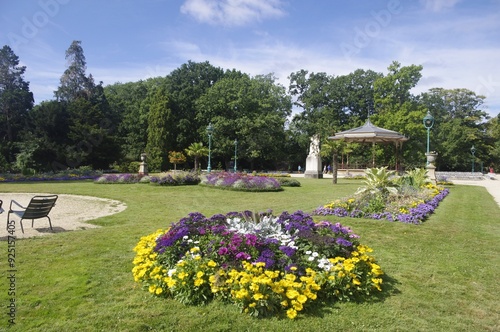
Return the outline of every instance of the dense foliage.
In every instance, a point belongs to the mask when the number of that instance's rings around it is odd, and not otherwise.
[[[241,213],[232,212],[225,215],[215,215],[208,218],[199,213],[191,213],[165,231],[160,230],[141,239],[135,248],[133,275],[135,280],[140,283],[153,295],[172,297],[185,304],[198,305],[205,304],[215,299],[238,305],[244,313],[259,317],[272,316],[295,318],[297,314],[310,308],[314,302],[321,303],[326,300],[347,301],[368,299],[381,290],[383,272],[370,254],[372,250],[358,241],[359,237],[346,227],[326,221],[316,222],[308,215],[300,211],[290,214],[284,211],[278,218],[268,214],[253,215],[248,211]]]
[[[74,41],[66,52],[67,65],[53,99],[33,106],[33,97],[23,76],[27,68],[19,66],[19,59],[7,45],[2,48],[0,54],[0,118],[1,122],[0,171],[55,171],[87,165],[95,169],[126,169],[131,162],[138,161],[141,153],[148,153],[150,171],[162,171],[174,168],[167,155],[168,151],[191,151],[192,158],[177,166],[184,169],[205,169],[208,143],[207,126],[212,122],[211,159],[218,169],[232,169],[235,156],[240,170],[279,170],[291,172],[304,163],[311,136],[319,134],[326,149],[322,161],[335,167],[366,168],[375,157],[375,164],[396,166],[392,145],[377,145],[370,149],[362,144],[329,145],[327,138],[337,132],[362,125],[368,119],[375,125],[399,132],[411,138],[405,144],[399,158],[404,168],[423,167],[427,131],[421,122],[428,110],[436,118],[429,138],[432,149],[439,152],[437,170],[468,171],[473,158],[478,165],[497,168],[500,164],[499,142],[500,134],[498,118],[490,119],[484,109],[485,97],[468,90],[435,88],[415,96],[410,92],[418,85],[423,67],[418,65],[403,66],[397,62],[390,64],[386,74],[360,69],[346,75],[336,76],[322,72],[314,73],[302,70],[290,74],[288,89],[278,83],[273,74],[252,76],[234,69],[225,71],[206,62],[187,62],[167,75],[137,82],[117,83],[105,87],[95,83],[92,74],[86,75],[86,62],[81,41]],[[470,152],[472,145],[476,150],[474,157]],[[292,113],[293,105],[298,112]]]

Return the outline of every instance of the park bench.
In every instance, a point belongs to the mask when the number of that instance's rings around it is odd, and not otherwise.
[[[58,197],[57,195],[51,195],[43,196],[39,195],[33,197],[26,208],[14,200],[12,200],[9,208],[7,221],[8,220],[9,222],[11,213],[15,215],[20,218],[20,222],[22,231],[24,234],[24,230],[22,222],[23,219],[32,219],[32,228],[35,219],[47,218],[49,222],[50,228],[52,230],[51,220],[48,215],[55,204]],[[13,207],[14,204],[21,209],[14,210]]]

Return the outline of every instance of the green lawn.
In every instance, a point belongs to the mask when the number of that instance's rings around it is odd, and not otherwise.
[[[450,188],[451,193],[440,205],[433,216],[423,224],[418,226],[382,221],[328,217],[321,218],[340,222],[351,227],[361,238],[361,242],[373,248],[373,253],[386,274],[386,296],[371,303],[340,303],[326,304],[313,314],[300,316],[297,320],[255,319],[240,313],[237,307],[216,302],[204,307],[187,307],[175,301],[152,297],[132,280],[133,248],[141,237],[180,219],[190,212],[199,211],[206,215],[244,210],[261,211],[271,209],[275,212],[302,210],[308,212],[332,199],[351,195],[361,183],[354,180],[342,180],[334,187],[330,180],[301,179],[302,188],[286,188],[283,192],[253,193],[216,190],[200,186],[165,187],[137,184],[98,185],[90,182],[0,184],[0,192],[43,192],[88,195],[121,200],[129,206],[124,212],[93,221],[102,228],[56,234],[52,236],[16,241],[16,324],[9,331],[313,331],[500,331],[499,303],[500,285],[497,279],[500,272],[500,209],[483,187],[455,186]],[[8,278],[2,277],[0,283],[1,317],[0,330],[8,330]],[[2,276],[7,276],[7,243],[2,240],[0,254]]]

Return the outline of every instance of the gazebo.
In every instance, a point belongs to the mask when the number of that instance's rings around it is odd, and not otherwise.
[[[375,168],[375,161],[374,146],[376,143],[385,144],[395,143],[396,169],[398,171],[398,155],[397,151],[408,138],[398,132],[378,127],[372,124],[368,118],[366,122],[363,126],[336,133],[332,136],[328,137],[329,140],[345,140],[346,142],[365,143],[372,143],[372,164]]]

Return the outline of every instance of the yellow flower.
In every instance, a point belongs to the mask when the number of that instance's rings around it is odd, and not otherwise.
[[[198,287],[204,283],[204,280],[202,279],[196,279],[194,282],[194,286]]]
[[[296,290],[292,289],[290,289],[286,291],[286,295],[289,299],[293,299],[297,297],[299,294]]]
[[[306,296],[302,294],[301,294],[297,297],[297,301],[302,304],[306,302],[307,300],[307,296]]]
[[[293,308],[297,311],[301,311],[303,309],[303,305],[299,302],[294,300],[292,300],[292,304]]]
[[[202,271],[198,271],[197,274],[197,278],[201,278],[205,273]]]
[[[288,318],[293,319],[297,316],[297,311],[295,309],[291,308],[289,309],[288,309],[286,313]]]
[[[212,260],[211,260],[206,264],[210,267],[216,267],[217,265],[217,263]]]
[[[257,301],[265,297],[264,296],[264,295],[260,293],[257,293],[253,295],[253,298]]]

